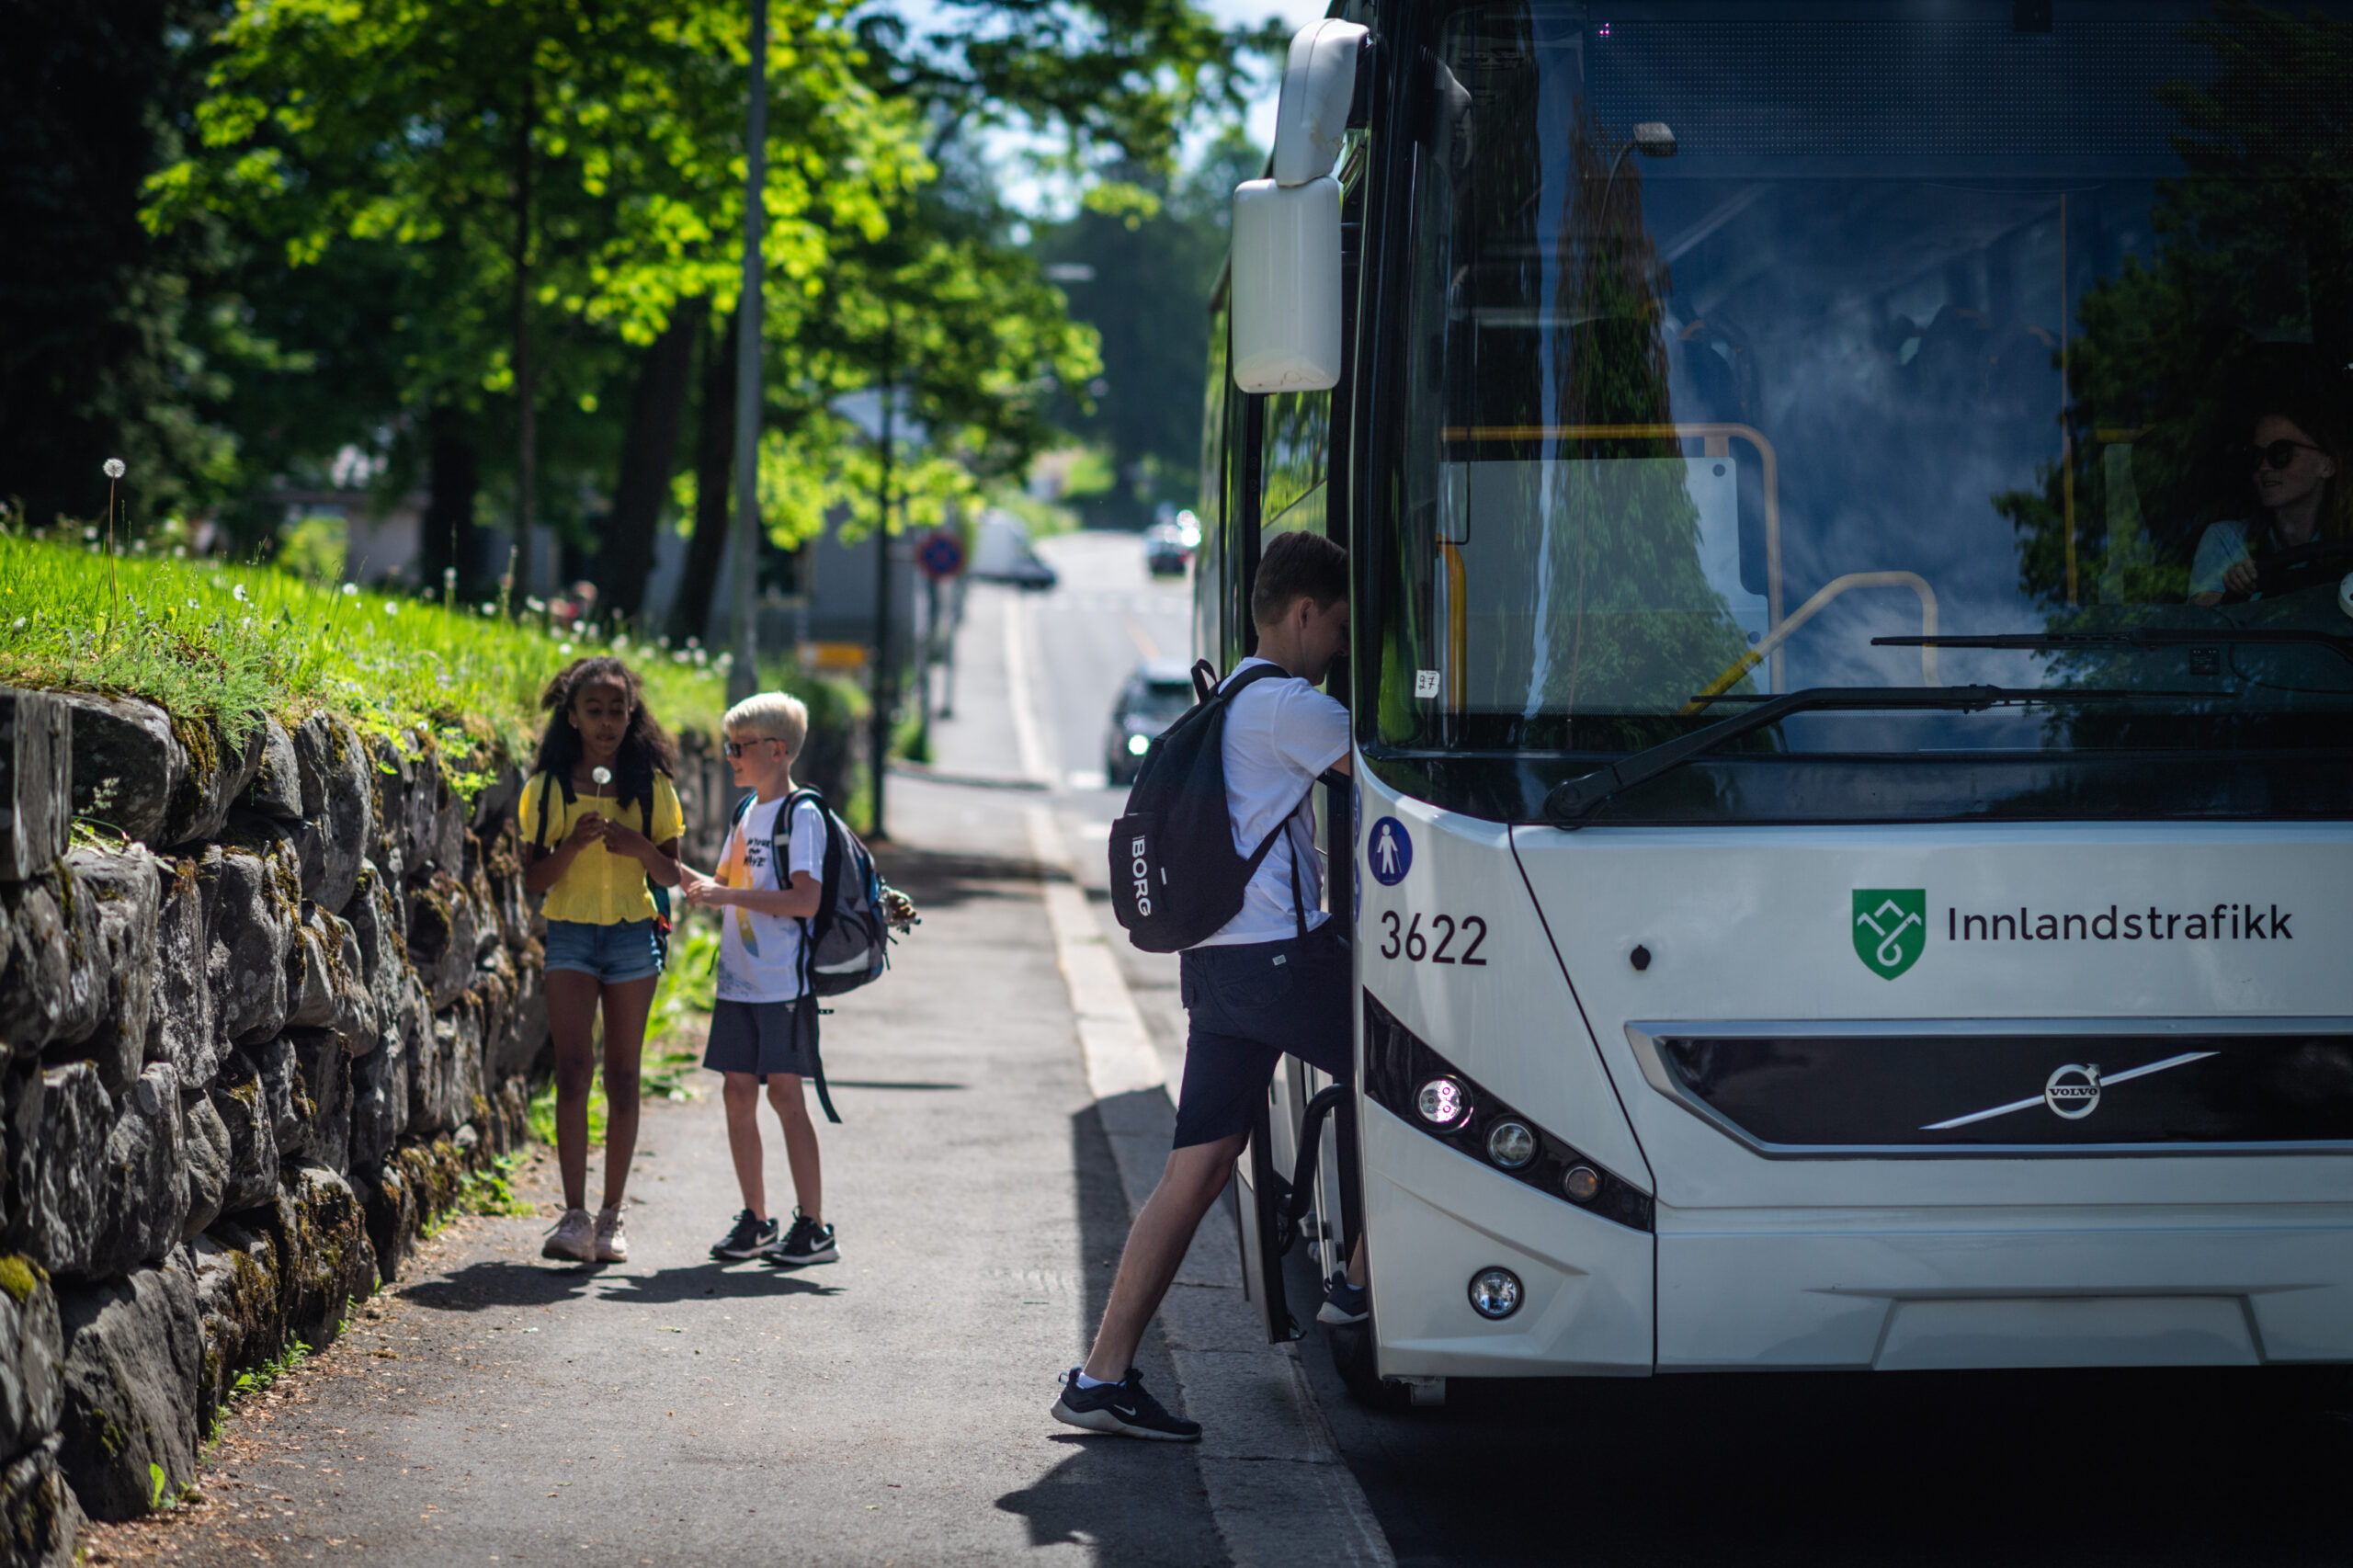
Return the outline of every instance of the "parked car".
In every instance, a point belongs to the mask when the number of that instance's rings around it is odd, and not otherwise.
[[[1153,576],[1183,575],[1190,562],[1192,549],[1186,541],[1182,531],[1175,523],[1155,523],[1146,529],[1142,537],[1145,565]]]
[[[1058,573],[1034,552],[1027,529],[1017,517],[998,508],[991,508],[983,515],[976,531],[975,548],[967,573],[976,580],[1006,582],[1028,590],[1043,591],[1058,585]]]
[[[1152,742],[1194,703],[1194,694],[1188,666],[1182,661],[1154,660],[1140,665],[1124,684],[1112,710],[1106,741],[1105,773],[1112,784],[1131,783]]]

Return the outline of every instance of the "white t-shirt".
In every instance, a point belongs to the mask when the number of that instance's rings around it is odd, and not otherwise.
[[[1239,945],[1292,938],[1298,934],[1290,889],[1291,868],[1297,864],[1300,901],[1307,907],[1309,930],[1329,918],[1322,909],[1323,867],[1314,846],[1315,825],[1312,785],[1317,777],[1347,756],[1350,738],[1348,714],[1339,702],[1294,676],[1258,679],[1232,699],[1225,721],[1222,751],[1230,815],[1236,852],[1248,857],[1290,812],[1286,832],[1271,847],[1245,890],[1243,908],[1228,924],[1196,946]],[[1228,679],[1269,660],[1253,657],[1239,665]]]
[[[801,994],[800,922],[795,918],[769,915],[741,907],[720,908],[722,940],[716,991],[717,998],[751,1003],[791,1002]],[[820,808],[805,798],[795,809],[790,825],[787,875],[780,880],[771,863],[776,818],[786,799],[756,802],[731,832],[717,877],[729,887],[789,892],[790,872],[806,871],[822,879],[826,830]]]

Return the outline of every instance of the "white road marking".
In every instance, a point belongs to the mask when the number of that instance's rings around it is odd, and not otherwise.
[[[1012,725],[1022,772],[1027,778],[1050,786],[1052,780],[1031,699],[1027,645],[1028,608],[1026,598],[1014,597],[1005,607],[1005,656]]]

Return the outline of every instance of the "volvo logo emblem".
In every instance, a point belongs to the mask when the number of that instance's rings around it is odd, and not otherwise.
[[[2096,1064],[2071,1064],[2061,1065],[2052,1073],[2046,1083],[2043,1094],[2044,1102],[2055,1115],[2066,1119],[2083,1119],[2097,1108],[2103,1092],[2099,1070]]]

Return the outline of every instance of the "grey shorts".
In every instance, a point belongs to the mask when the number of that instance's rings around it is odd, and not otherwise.
[[[784,1074],[810,1077],[816,1074],[818,1058],[816,1006],[813,998],[804,997],[790,1002],[751,1003],[721,999],[714,1005],[703,1066],[717,1072],[755,1074],[761,1077]]]

